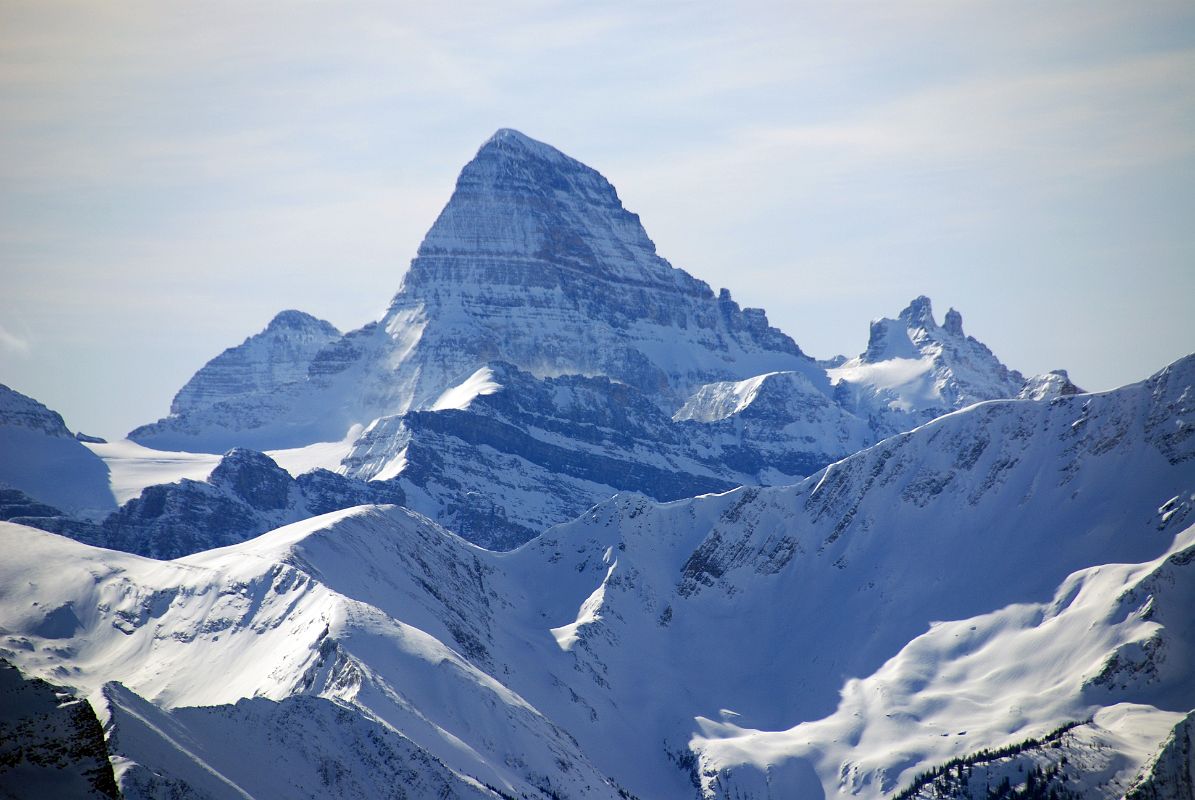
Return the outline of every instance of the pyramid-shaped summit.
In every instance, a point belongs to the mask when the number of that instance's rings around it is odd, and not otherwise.
[[[203,408],[178,409],[168,418],[135,431],[132,438],[153,446],[222,452],[234,447],[279,448],[340,439],[355,425],[367,426],[377,418],[433,407],[438,397],[483,367],[501,360],[538,377],[576,374],[605,377],[636,388],[671,416],[695,389],[709,382],[741,379],[771,371],[798,371],[829,393],[826,375],[786,335],[769,325],[763,310],[740,308],[725,290],[716,295],[709,286],[658,256],[638,217],[624,208],[614,187],[597,171],[515,130],[502,129],[487,140],[461,172],[451,198],[425,238],[384,318],[324,344],[287,385],[256,392],[251,383],[231,374],[226,384],[238,391],[226,397],[206,396]],[[206,375],[204,384],[219,390],[219,375]]]
[[[654,395],[671,414],[699,384],[777,369],[816,369],[789,337],[770,327],[762,311],[740,309],[726,293],[716,297],[709,286],[658,256],[637,215],[625,210],[613,186],[597,171],[521,133],[504,128],[488,140],[462,171],[451,199],[427,235],[391,309],[386,326],[426,318],[422,346],[431,345],[440,322],[451,321],[454,353],[441,353],[456,363],[443,363],[441,377],[466,376],[478,366],[475,355],[485,353],[537,374],[605,375]],[[417,389],[414,402],[419,405],[430,397]]]
[[[508,269],[517,264],[540,270],[581,270],[591,275],[643,280],[659,283],[676,283],[681,275],[659,256],[637,217],[624,208],[614,187],[600,173],[550,146],[510,129],[501,129],[488,140],[460,173],[452,198],[426,236],[406,282],[435,281],[447,258],[464,256],[500,262]],[[511,275],[513,281],[522,281],[522,276]]]

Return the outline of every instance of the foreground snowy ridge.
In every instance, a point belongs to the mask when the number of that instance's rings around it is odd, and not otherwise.
[[[840,461],[794,486],[740,490],[664,504],[622,494],[509,554],[483,551],[408,509],[366,506],[296,523],[237,545],[166,563],[98,549],[30,528],[0,524],[1,654],[28,673],[81,688],[102,711],[125,795],[294,796],[296,786],[257,782],[233,754],[242,749],[290,766],[307,796],[370,796],[382,785],[403,786],[410,796],[618,797],[621,790],[645,798],[882,797],[946,760],[1027,740],[1076,720],[1073,766],[1090,797],[1118,797],[1149,763],[1173,769],[1158,751],[1195,702],[1191,507],[1195,499],[1195,357],[1188,357],[1139,384],[1103,394],[988,402],[954,413]],[[1116,759],[1087,757],[1084,742],[1110,742]],[[318,739],[327,761],[305,747],[297,730]]]

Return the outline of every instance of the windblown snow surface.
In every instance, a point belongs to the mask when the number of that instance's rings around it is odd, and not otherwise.
[[[125,796],[292,797],[471,796],[693,798],[880,797],[910,785],[918,774],[952,758],[1021,742],[1077,721],[1067,745],[1086,797],[1117,797],[1155,757],[1195,699],[1195,529],[1194,356],[1141,383],[1108,393],[980,403],[855,454],[792,486],[738,490],[665,504],[622,494],[508,554],[481,550],[407,508],[367,505],[295,523],[237,545],[165,563],[103,550],[22,526],[0,523],[0,654],[29,674],[76,687],[99,708]]]

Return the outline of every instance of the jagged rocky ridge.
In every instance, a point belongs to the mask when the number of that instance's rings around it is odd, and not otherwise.
[[[1150,720],[1155,740],[1126,756],[1125,772],[1141,768],[1195,698],[1187,666],[1194,651],[1195,439],[1190,433],[1195,356],[1140,384],[1101,394],[985,403],[940,419],[841,461],[794,486],[745,489],[667,504],[621,495],[507,555],[478,549],[407,509],[361,508],[289,526],[238,545],[166,564],[99,550],[17,526],[0,525],[8,558],[0,567],[7,656],[40,675],[67,666],[75,683],[93,693],[113,679],[170,714],[201,705],[225,709],[193,718],[241,720],[238,699],[316,696],[394,729],[453,772],[515,796],[614,797],[622,789],[645,798],[882,796],[948,759],[1042,735],[1066,722],[1089,718],[1121,737],[1126,702]],[[150,738],[124,749],[128,759],[181,781]],[[347,775],[367,775],[369,759],[353,749],[335,750]],[[234,767],[205,759],[218,775]]]
[[[792,482],[881,439],[978,400],[1018,396],[1047,399],[1079,391],[1060,374],[1025,381],[1002,366],[983,345],[962,336],[960,316],[952,310],[950,330],[935,326],[927,298],[919,298],[902,316],[913,328],[900,330],[907,341],[917,338],[926,354],[896,367],[911,378],[879,390],[865,370],[848,365],[829,372],[838,382],[837,401],[801,372],[771,372],[744,380],[703,384],[670,419],[647,396],[633,387],[601,377],[567,376],[539,379],[506,363],[491,363],[463,381],[457,403],[375,420],[341,464],[351,475],[397,477],[413,507],[474,542],[493,549],[510,549],[554,523],[569,519],[617,491],[634,490],[663,502],[740,485],[781,485]],[[899,358],[875,348],[870,366],[885,371]],[[864,385],[870,387],[867,399],[841,400]],[[888,320],[882,328],[891,342],[897,324]],[[905,402],[909,394],[920,399],[916,408]],[[484,382],[485,394],[474,390]]]
[[[1026,380],[1018,371],[1008,369],[984,344],[964,332],[961,312],[949,308],[941,327],[936,322],[929,297],[921,296],[914,299],[895,319],[883,318],[872,322],[867,350],[853,359],[834,363],[828,369],[841,405],[869,421],[875,442],[950,412],[981,401],[1018,397],[1041,399],[1080,393],[1063,369]]]

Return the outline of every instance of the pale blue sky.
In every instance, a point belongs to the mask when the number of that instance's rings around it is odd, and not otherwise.
[[[380,315],[464,163],[497,127],[515,127],[590,164],[611,179],[668,260],[768,314],[811,355],[856,354],[865,346],[869,318],[895,314],[917,293],[932,296],[939,319],[951,304],[963,312],[966,328],[1011,366],[1029,374],[1063,366],[1086,388],[1103,389],[1142,378],[1195,347],[1195,3],[1166,3],[436,3],[18,3],[0,0],[0,380],[60,410],[72,428],[114,437],[164,414],[174,391],[207,359],[259,329],[281,308],[301,308],[349,329]]]

